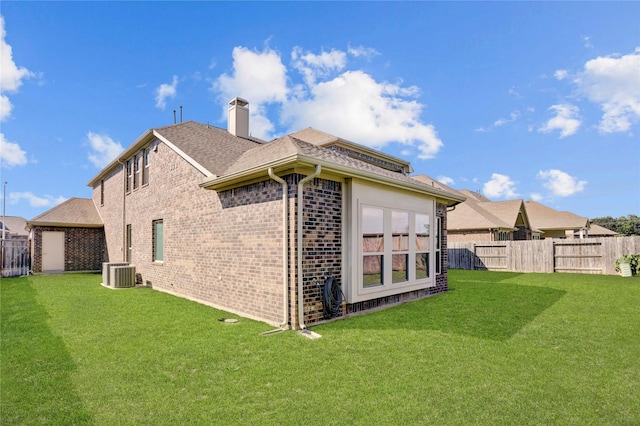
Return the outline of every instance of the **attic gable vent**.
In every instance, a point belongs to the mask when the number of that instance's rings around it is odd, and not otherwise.
[[[229,102],[228,117],[228,132],[235,136],[247,138],[249,137],[249,116],[248,101],[238,97],[236,97]]]

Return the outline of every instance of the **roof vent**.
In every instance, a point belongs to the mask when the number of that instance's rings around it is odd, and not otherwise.
[[[248,101],[238,97],[236,97],[229,102],[228,117],[228,132],[235,136],[249,138],[249,116]]]

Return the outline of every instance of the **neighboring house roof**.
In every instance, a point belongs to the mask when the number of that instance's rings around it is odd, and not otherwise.
[[[327,148],[336,147],[340,147],[350,151],[350,155],[360,154],[366,157],[371,157],[378,166],[394,171],[403,173],[406,175],[413,172],[410,162],[408,161],[356,143],[347,140],[316,129],[310,127],[288,135],[297,139],[319,146]]]
[[[6,226],[6,231],[7,237],[12,236],[19,236],[28,237],[29,232],[25,230],[26,221],[24,218],[16,216],[4,216],[4,222],[0,220],[0,231]]]
[[[589,228],[589,222],[588,218],[579,216],[573,213],[566,211],[559,211],[534,201],[529,200],[524,203],[530,220],[531,226],[541,230],[577,230],[585,228]]]
[[[451,231],[474,230],[504,229],[513,230],[515,227],[515,220],[512,222],[508,222],[500,218],[477,203],[467,201],[456,206],[455,210],[448,212],[447,217],[447,229]]]
[[[448,205],[454,205],[464,200],[461,196],[430,186],[397,172],[392,171],[358,159],[344,153],[324,148],[298,139],[289,135],[263,145],[258,146],[244,153],[221,175],[206,180],[200,185],[206,188],[218,190],[229,188],[250,180],[265,176],[269,167],[276,171],[282,171],[289,170],[295,167],[311,167],[320,165],[324,171],[328,171],[347,177],[357,177],[431,195]]]
[[[426,175],[422,174],[420,175],[411,176],[412,178],[430,186],[435,187],[442,190],[447,191],[458,196],[466,198],[466,196],[460,191],[454,189],[441,182],[434,179]]]
[[[531,225],[525,205],[521,199],[493,202],[479,193],[467,190],[456,191],[466,197],[466,201],[458,206],[452,211],[448,213],[447,220],[447,228],[454,231],[473,230],[486,230],[495,229],[514,230],[519,223],[519,217],[522,216],[522,224],[536,232],[540,232]]]
[[[591,223],[589,228],[588,235],[592,237],[601,236],[614,236],[623,235],[608,229],[597,224],[593,223]],[[580,231],[575,231],[574,234],[578,235]]]
[[[73,197],[36,217],[26,222],[27,229],[31,229],[34,226],[53,226],[76,227],[103,227],[103,222],[96,208],[92,199],[78,198]]]
[[[488,198],[484,196],[479,192],[472,191],[465,189],[458,191],[461,193],[466,197],[468,202],[490,202],[492,201]]]

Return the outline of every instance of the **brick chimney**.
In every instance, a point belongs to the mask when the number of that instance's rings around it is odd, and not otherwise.
[[[236,97],[229,102],[228,117],[228,132],[239,137],[249,137],[249,116],[248,101],[238,97]]]

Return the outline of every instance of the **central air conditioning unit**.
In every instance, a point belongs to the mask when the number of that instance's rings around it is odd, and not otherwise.
[[[111,267],[118,266],[127,266],[130,264],[126,262],[106,262],[101,265],[103,265],[102,272],[102,284],[105,286],[110,286],[111,281],[110,279]]]
[[[134,287],[136,282],[135,275],[135,265],[129,265],[127,266],[112,266],[110,273],[110,287],[117,288],[121,288]]]

